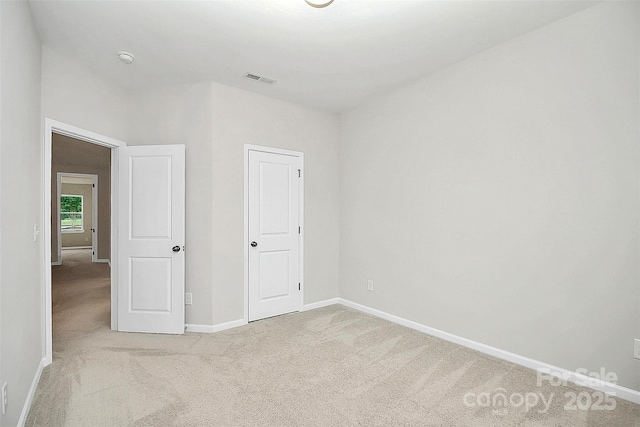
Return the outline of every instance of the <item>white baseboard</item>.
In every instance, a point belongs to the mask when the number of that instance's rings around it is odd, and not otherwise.
[[[67,250],[84,249],[92,249],[92,246],[75,246],[73,247],[62,247],[61,250]]]
[[[51,262],[51,265],[54,266],[58,266],[62,265],[62,261],[58,261],[56,262]]]
[[[340,303],[339,298],[334,298],[312,303],[303,305],[301,311],[306,311],[324,307],[332,305],[339,304]]]
[[[96,259],[95,263],[105,263],[109,264],[110,267],[110,260],[108,259]]]
[[[243,319],[239,319],[239,320],[227,322],[219,324],[213,325],[186,324],[186,332],[211,333],[218,332],[237,327],[242,326],[248,323]]]
[[[403,318],[344,299],[338,298],[340,304],[363,312],[407,327],[480,352],[504,360],[535,370],[557,374],[571,382],[613,395],[628,401],[640,404],[640,391],[634,390],[604,381],[595,384],[594,378],[572,371],[532,359],[500,349],[449,333]]]
[[[40,362],[27,395],[17,426],[22,427],[25,425],[31,406],[41,375],[44,368],[47,365],[45,357]]]
[[[588,376],[513,353],[465,338],[397,316],[342,298],[334,298],[318,302],[304,305],[300,311],[307,311],[332,305],[339,304],[436,337],[488,355],[520,365],[528,368],[558,375],[571,382],[604,392],[640,405],[640,391],[634,390],[611,383],[602,381],[598,382]],[[214,333],[248,324],[244,319],[214,325],[204,325],[186,324],[186,332]]]
[[[211,333],[223,331],[229,329],[246,325],[248,322],[243,319],[239,319],[237,320],[214,325],[186,324],[186,332]],[[339,304],[339,297],[310,304],[303,305],[301,311],[306,311],[331,305]]]

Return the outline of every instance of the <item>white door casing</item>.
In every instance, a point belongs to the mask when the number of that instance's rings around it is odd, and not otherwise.
[[[118,279],[118,331],[184,334],[185,220],[185,145],[162,145],[157,146],[129,146],[119,148],[119,214],[118,249],[119,272]]]
[[[303,162],[301,153],[283,154],[282,150],[275,152],[248,150],[248,195],[247,199],[248,233],[248,320],[251,321],[301,310],[302,305],[301,278],[301,216],[302,194],[301,174]]]
[[[117,293],[118,261],[117,257],[118,201],[118,158],[117,154],[118,148],[126,146],[125,142],[89,131],[84,129],[48,118],[44,118],[44,134],[42,150],[43,156],[43,183],[41,195],[43,202],[43,214],[44,222],[42,226],[43,257],[42,256],[44,282],[43,329],[44,327],[43,341],[45,366],[53,362],[53,347],[51,289],[52,281],[50,264],[52,252],[51,244],[52,226],[51,221],[45,219],[51,218],[52,194],[50,190],[52,183],[52,142],[54,134],[64,135],[82,141],[106,147],[111,150],[111,234],[110,238],[111,242],[110,264],[111,270],[111,329],[117,329],[117,298],[113,298]],[[34,241],[39,240],[39,231],[36,227],[34,231]]]

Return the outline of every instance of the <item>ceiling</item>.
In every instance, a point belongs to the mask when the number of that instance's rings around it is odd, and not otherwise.
[[[142,88],[170,84],[212,81],[331,112],[342,112],[382,93],[593,5],[594,1],[519,1],[336,0],[325,9],[312,8],[302,0],[118,1],[90,0],[66,1],[31,0],[30,4],[42,42],[55,51],[87,65],[108,79],[125,88]],[[123,50],[134,53],[136,58],[131,66],[118,61],[116,53]],[[246,72],[261,75],[278,81],[270,85],[245,79]]]

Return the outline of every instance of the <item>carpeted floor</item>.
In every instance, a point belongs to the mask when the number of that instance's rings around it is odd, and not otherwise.
[[[598,398],[594,391],[573,385],[554,387],[546,383],[538,387],[535,372],[341,306],[335,306],[273,318],[215,334],[188,333],[182,336],[121,333],[109,331],[109,291],[108,268],[105,264],[91,264],[89,252],[65,251],[63,266],[53,268],[54,361],[43,373],[26,426],[364,426],[640,426],[640,406],[616,398],[614,410],[595,409],[613,404],[605,401],[586,410],[565,409],[573,396],[581,395],[584,406],[587,394],[594,405]]]

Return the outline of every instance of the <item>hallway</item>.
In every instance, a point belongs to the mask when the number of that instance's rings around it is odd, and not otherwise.
[[[79,340],[87,337],[98,330],[110,330],[110,267],[106,263],[91,263],[91,249],[70,249],[63,251],[63,265],[52,267],[52,313],[53,335],[53,360],[70,357],[81,348],[77,346]]]

